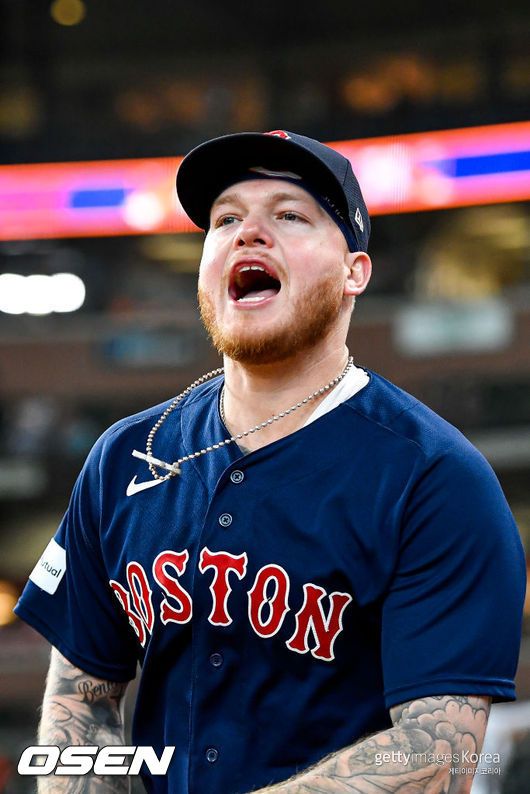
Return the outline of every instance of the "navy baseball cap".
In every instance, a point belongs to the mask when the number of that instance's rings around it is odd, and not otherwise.
[[[230,185],[255,173],[257,178],[268,171],[268,176],[282,178],[286,171],[293,182],[299,181],[300,186],[309,190],[335,220],[345,235],[350,250],[367,251],[370,232],[370,220],[360,187],[348,159],[328,146],[308,137],[291,132],[279,130],[265,133],[245,132],[223,136],[205,142],[193,149],[183,160],[178,170],[176,182],[178,196],[182,206],[190,218],[199,228],[208,229],[211,207],[216,198]]]

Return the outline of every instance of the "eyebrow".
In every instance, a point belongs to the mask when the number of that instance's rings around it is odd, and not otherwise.
[[[269,203],[277,203],[283,201],[294,201],[300,203],[306,201],[306,196],[297,196],[291,192],[276,192],[269,197]],[[239,203],[242,201],[240,195],[236,192],[232,192],[221,197],[215,200],[212,205],[212,210],[225,204]],[[309,193],[307,198],[312,198]]]

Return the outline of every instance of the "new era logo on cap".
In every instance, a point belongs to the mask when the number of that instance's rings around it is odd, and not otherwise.
[[[362,216],[361,212],[359,208],[356,209],[355,217],[355,221],[359,227],[361,231],[364,231],[364,225]]]

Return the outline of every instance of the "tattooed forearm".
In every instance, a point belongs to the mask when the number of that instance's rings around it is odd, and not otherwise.
[[[478,754],[482,746],[490,705],[489,698],[476,696],[431,696],[406,703],[391,709],[391,715],[394,726],[329,757],[316,766],[290,781],[262,790],[261,794],[268,792],[279,794],[422,794],[469,794],[473,780],[474,754]]]
[[[44,698],[39,733],[39,744],[63,747],[74,745],[87,745],[102,746],[124,744],[122,701],[127,684],[101,680],[84,672],[67,661],[63,656],[53,649]],[[49,794],[54,791],[66,794],[126,794],[129,790],[128,778],[95,776],[64,777],[53,775],[38,777],[38,794]]]

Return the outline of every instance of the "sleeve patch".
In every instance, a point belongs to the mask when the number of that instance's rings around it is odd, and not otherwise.
[[[66,570],[66,551],[52,538],[31,573],[29,579],[40,588],[46,592],[53,595],[56,591],[62,578]]]

